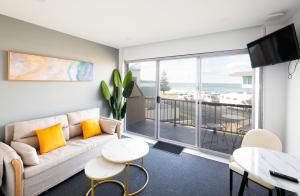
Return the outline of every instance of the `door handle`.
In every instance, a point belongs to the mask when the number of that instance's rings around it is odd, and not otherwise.
[[[157,103],[160,103],[161,101],[161,97],[159,96],[157,96]]]

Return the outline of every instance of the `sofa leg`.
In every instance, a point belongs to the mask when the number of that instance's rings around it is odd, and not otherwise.
[[[230,168],[230,177],[229,190],[229,196],[232,196],[233,180],[233,172]]]
[[[22,180],[23,166],[19,159],[15,159],[13,160],[12,161],[12,165],[14,169],[15,173],[15,179],[16,181],[15,186],[16,184],[15,191],[15,195],[18,196],[23,196],[23,178]]]

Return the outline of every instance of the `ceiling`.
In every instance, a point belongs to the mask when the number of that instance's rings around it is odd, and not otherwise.
[[[265,24],[269,14],[282,11],[286,13],[282,20],[289,18],[300,8],[300,0],[0,0],[0,14],[6,15],[15,18],[48,28],[96,42],[118,48],[182,38],[217,32],[243,28],[248,27]]]

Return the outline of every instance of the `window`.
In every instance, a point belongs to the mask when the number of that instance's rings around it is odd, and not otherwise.
[[[254,72],[251,67],[250,59],[248,54],[236,54],[232,55],[227,55],[207,57],[201,58],[201,111],[201,128],[199,129],[200,133],[200,147],[230,154],[236,149],[240,147],[244,134],[252,128],[252,106],[253,92],[252,77],[254,76]]]
[[[173,143],[180,143],[181,145],[194,146],[224,153],[231,154],[235,148],[239,148],[244,134],[253,127],[252,124],[253,83],[255,75],[251,65],[249,55],[245,52],[237,51],[239,52],[222,52],[214,54],[203,54],[181,57],[165,58],[147,61],[128,62],[128,69],[132,70],[134,79],[136,82],[136,89],[139,94],[128,99],[127,122],[127,130],[140,134]]]

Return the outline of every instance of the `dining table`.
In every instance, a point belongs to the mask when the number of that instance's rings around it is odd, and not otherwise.
[[[300,159],[292,155],[286,153],[268,149],[255,147],[243,147],[238,149],[233,152],[233,158],[236,163],[244,170],[243,176],[238,195],[242,196],[244,192],[245,186],[247,183],[249,173],[250,174],[265,182],[274,186],[276,190],[278,195],[284,196],[286,190],[296,193],[299,195],[300,191],[300,184],[276,177],[272,176],[269,171],[274,171],[285,175],[293,177],[300,180]]]

